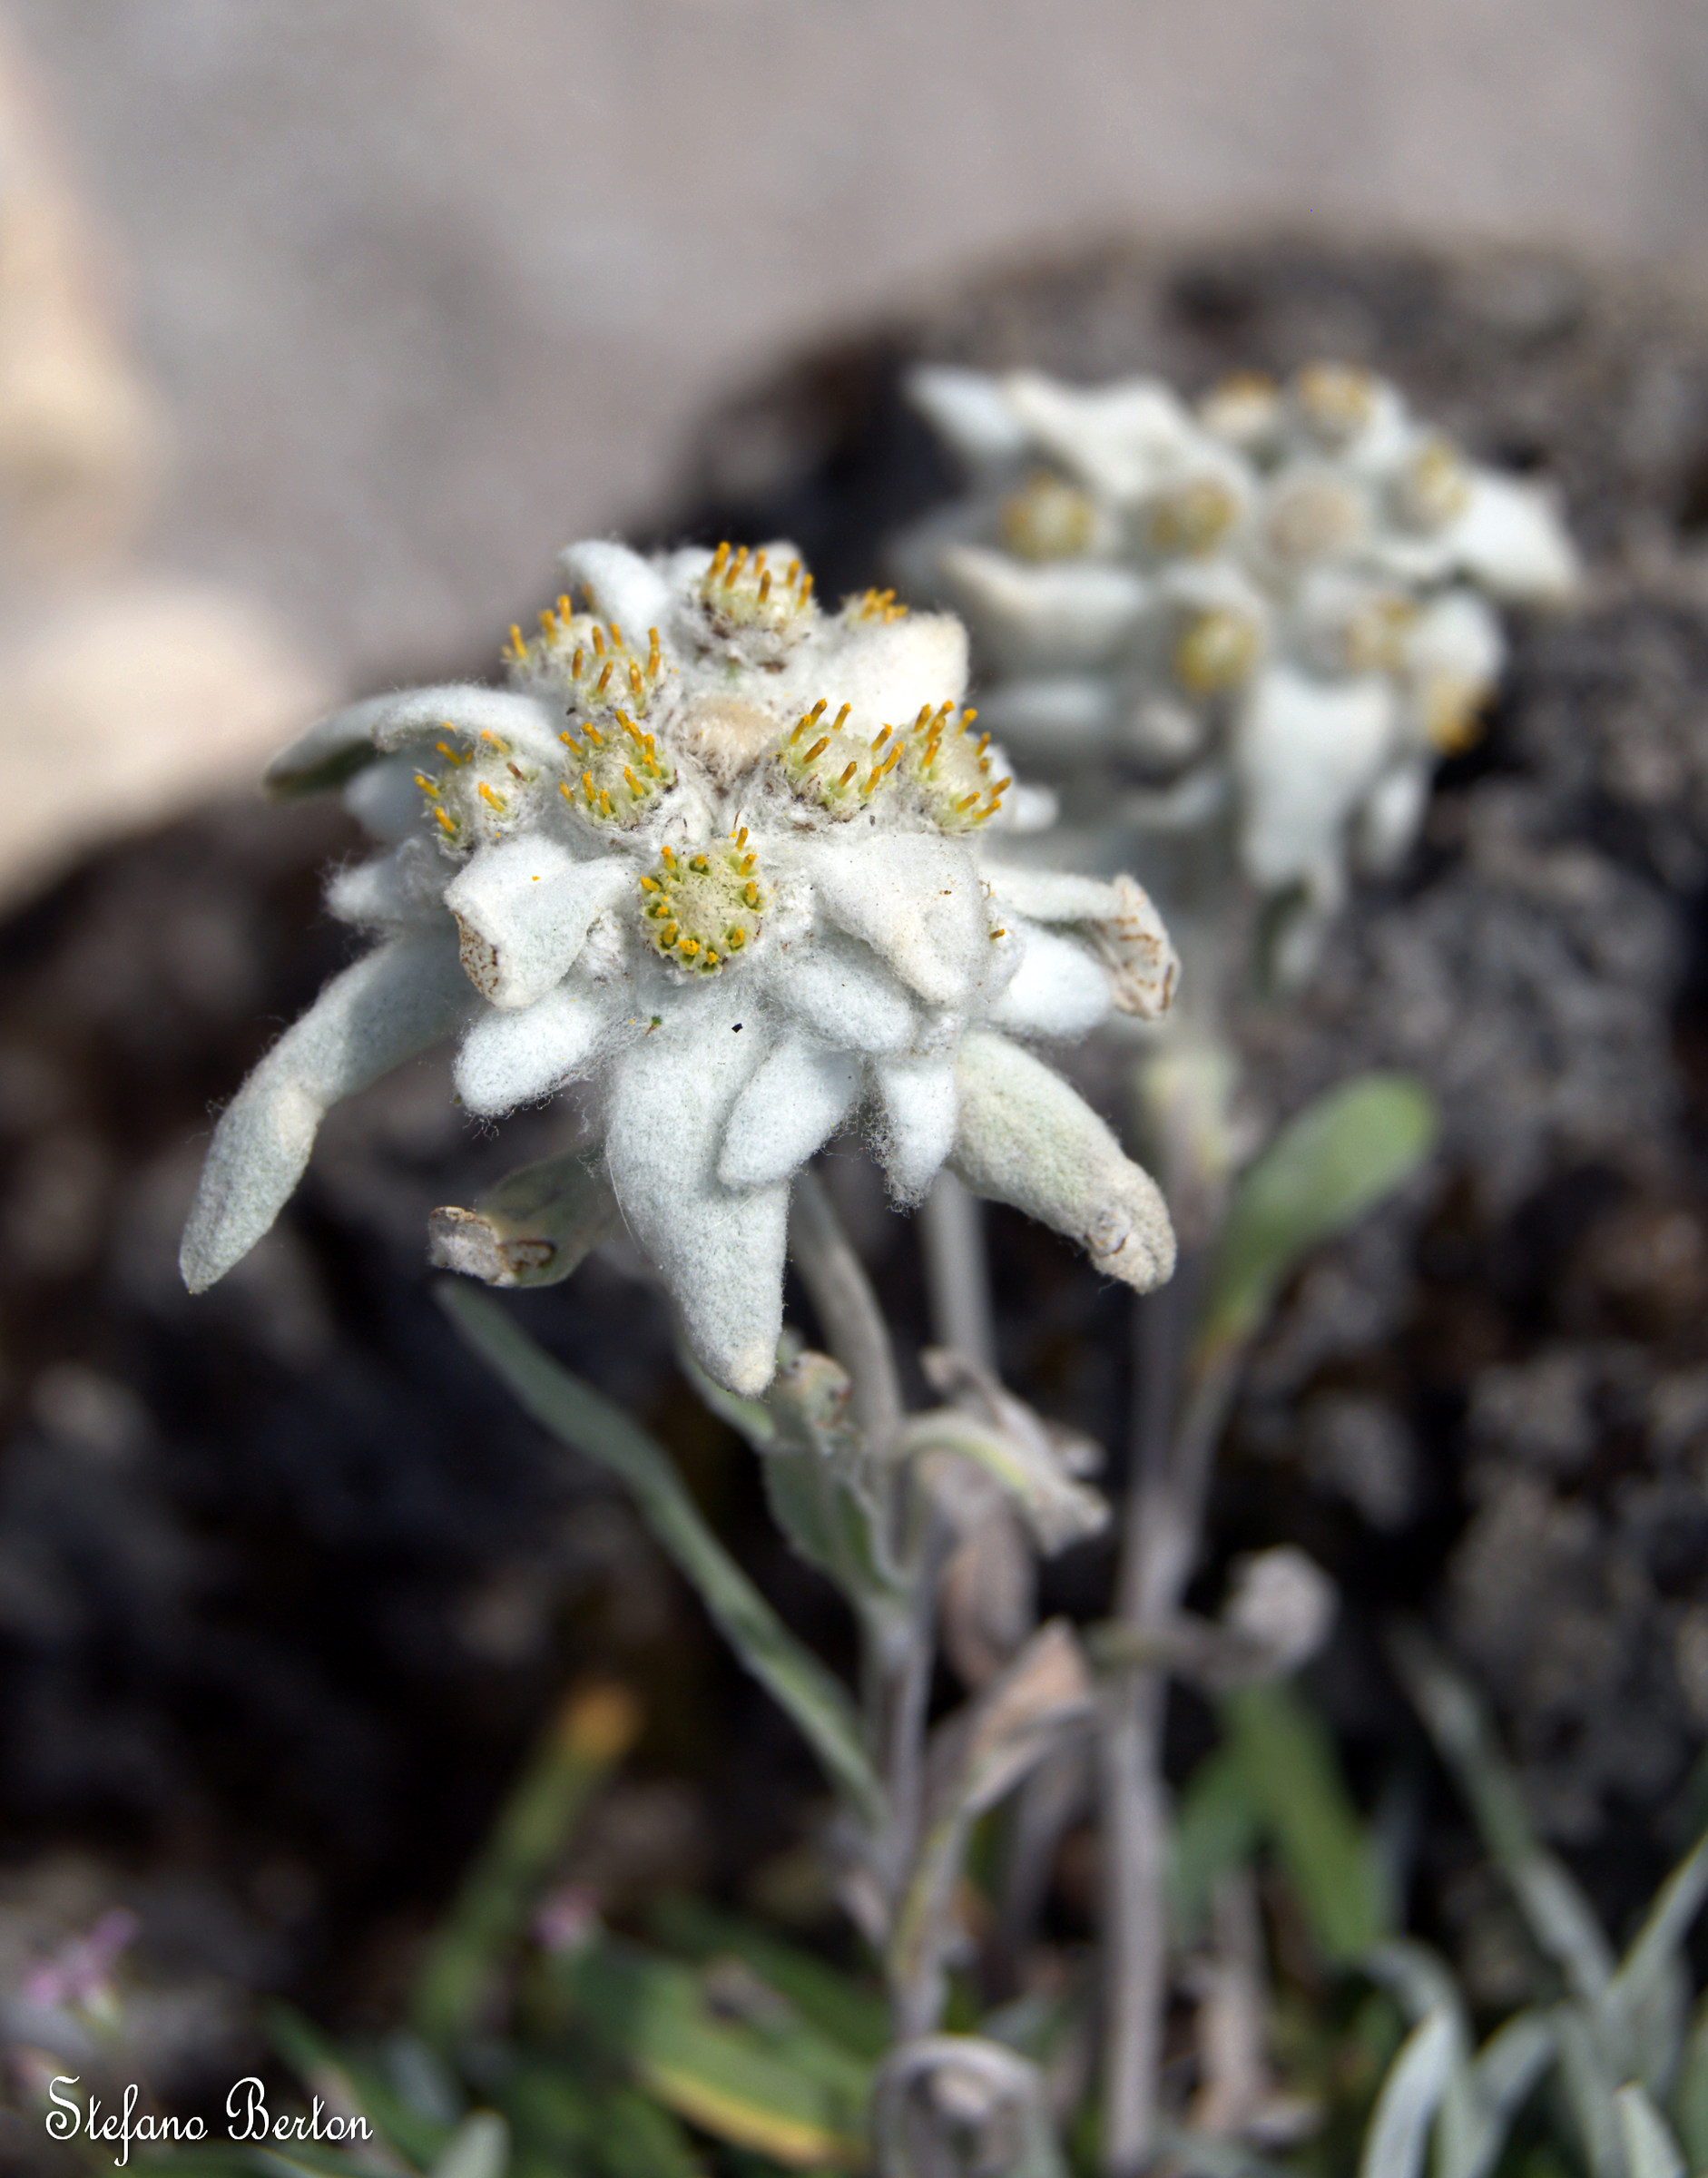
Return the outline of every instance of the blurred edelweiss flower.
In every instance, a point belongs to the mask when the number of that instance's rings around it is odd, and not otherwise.
[[[762,1389],[774,1369],[790,1177],[862,1109],[897,1198],[916,1202],[947,1163],[977,1192],[1015,1203],[1085,1245],[1098,1268],[1143,1290],[1168,1277],[1174,1245],[1161,1196],[1095,1115],[1025,1041],[1080,1037],[1113,1009],[1149,1018],[1169,1005],[1177,966],[1162,923],[1137,885],[1051,873],[1003,859],[1004,838],[1049,822],[1049,797],[1014,786],[1000,751],[962,703],[967,653],[961,623],[870,592],[827,613],[790,547],[640,556],[614,543],[586,543],[563,555],[569,589],[530,640],[512,629],[506,689],[450,685],[373,698],[321,722],[272,763],[269,783],[287,794],[335,784],[388,851],[334,879],[329,905],[379,943],[329,986],[254,1071],[220,1123],[183,1241],[182,1269],[192,1290],[220,1279],[267,1230],[300,1176],[324,1111],[434,1042],[456,1035],[456,1088],[471,1113],[496,1115],[585,1082],[602,1137],[595,1160],[559,1159],[518,1175],[477,1211],[437,1213],[437,1260],[506,1284],[563,1276],[620,1219],[670,1286],[700,1359],[738,1391]]]
[[[1197,768],[1213,774],[1232,814],[1242,868],[1267,893],[1298,889],[1319,925],[1342,898],[1348,857],[1367,868],[1390,867],[1416,836],[1436,760],[1469,744],[1505,660],[1501,626],[1489,601],[1556,603],[1572,591],[1577,563],[1553,502],[1541,487],[1474,466],[1447,437],[1413,419],[1397,390],[1362,368],[1322,363],[1301,371],[1285,389],[1256,375],[1228,379],[1191,408],[1158,380],[1138,379],[1082,390],[1024,371],[1001,377],[933,366],[913,373],[911,395],[968,472],[969,495],[902,539],[897,561],[909,589],[957,605],[996,679],[984,716],[1027,760],[1084,778],[1086,760],[1126,760],[1154,779]],[[1145,829],[1144,797],[1128,798],[1133,828]]]

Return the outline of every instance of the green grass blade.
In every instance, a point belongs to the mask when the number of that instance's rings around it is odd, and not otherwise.
[[[652,1535],[694,1587],[712,1618],[743,1663],[796,1722],[830,1778],[869,1824],[881,1820],[881,1790],[865,1751],[854,1706],[840,1683],[790,1634],[707,1525],[663,1447],[623,1413],[546,1356],[483,1290],[447,1281],[437,1290],[440,1303],[459,1331],[535,1418],[564,1442],[615,1473],[632,1494]]]
[[[1252,1797],[1262,1810],[1265,1830],[1275,1840],[1293,1889],[1324,1957],[1341,1965],[1355,1962],[1384,1934],[1381,1891],[1362,1824],[1341,1780],[1330,1738],[1321,1722],[1291,1688],[1278,1680],[1240,1689],[1224,1699],[1222,1712]]]

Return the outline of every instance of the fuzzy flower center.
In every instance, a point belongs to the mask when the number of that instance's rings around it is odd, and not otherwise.
[[[1248,615],[1222,607],[1212,607],[1190,613],[1181,627],[1174,644],[1172,662],[1176,682],[1190,694],[1202,699],[1226,693],[1245,685],[1256,668],[1261,645],[1259,629]]]
[[[1406,526],[1428,534],[1442,529],[1464,514],[1470,499],[1470,484],[1466,463],[1457,448],[1444,437],[1432,437],[1414,453],[1390,487],[1389,498],[1394,515]]]
[[[745,545],[733,550],[726,541],[720,544],[698,587],[698,596],[715,631],[727,636],[746,629],[780,637],[803,632],[816,611],[812,602],[813,578],[795,558],[780,573],[771,566],[764,548],[751,554]]]
[[[1162,555],[1200,556],[1216,550],[1238,520],[1240,506],[1233,491],[1224,483],[1213,477],[1198,477],[1160,495],[1151,503],[1146,522],[1146,536],[1152,550]]]
[[[924,813],[947,833],[964,832],[984,823],[1000,809],[1002,797],[1013,781],[1007,776],[993,781],[989,732],[976,737],[969,731],[977,712],[964,707],[951,728],[952,703],[946,702],[935,711],[924,705],[906,738],[902,762],[918,792]]]
[[[660,956],[676,966],[694,974],[716,973],[744,950],[757,932],[770,896],[757,876],[758,856],[749,846],[745,826],[725,841],[688,851],[661,847],[659,862],[638,880],[648,937]]]
[[[1300,371],[1292,386],[1293,403],[1303,425],[1323,446],[1332,448],[1345,447],[1371,422],[1376,404],[1376,383],[1369,373],[1354,366],[1327,361],[1309,366]]]
[[[514,623],[504,659],[511,678],[563,700],[572,714],[598,719],[616,716],[620,705],[635,717],[644,717],[661,678],[662,662],[658,630],[650,628],[644,653],[632,652],[618,623],[599,622],[592,613],[574,612],[567,594],[540,614],[540,633],[527,641]]]
[[[618,709],[602,728],[587,719],[561,732],[573,777],[559,783],[560,795],[590,821],[627,829],[640,823],[657,795],[674,782],[673,770],[658,752],[653,734],[643,731],[624,710]]]
[[[424,797],[429,821],[436,826],[442,846],[456,852],[497,839],[536,815],[545,780],[539,764],[517,752],[504,738],[488,729],[473,735],[447,722],[435,749],[440,762],[436,771],[418,770],[414,778]],[[453,744],[459,740],[467,744],[460,749]]]
[[[1021,489],[1006,499],[999,513],[1003,544],[1015,557],[1035,563],[1044,563],[1077,556],[1088,548],[1095,525],[1095,509],[1088,495],[1044,468],[1034,471]]]

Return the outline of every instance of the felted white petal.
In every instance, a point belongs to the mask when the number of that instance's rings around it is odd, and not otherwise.
[[[741,996],[695,989],[616,1062],[609,1093],[605,1154],[612,1184],[638,1246],[660,1270],[681,1310],[687,1336],[698,1359],[718,1380],[743,1396],[757,1396],[771,1379],[781,1324],[781,1293],[789,1191],[786,1183],[735,1192],[716,1178],[717,1158],[735,1101],[770,1050],[762,1013]]]
[[[427,840],[413,837],[390,852],[339,871],[329,883],[325,897],[326,908],[338,919],[366,928],[396,927],[437,917],[442,913],[447,865],[443,857]]]
[[[980,868],[996,902],[1037,922],[1067,924],[1094,922],[1115,912],[1118,904],[1114,887],[1106,881],[1066,871],[1041,869],[980,858]]]
[[[1016,923],[1024,948],[1016,973],[988,1015],[993,1025],[1012,1033],[1052,1038],[1078,1038],[1104,1020],[1113,1006],[1108,979],[1104,968],[1083,946],[1039,927]]]
[[[585,1077],[599,1056],[619,1006],[610,987],[571,979],[517,1011],[484,1010],[467,1031],[454,1065],[455,1089],[466,1108],[478,1116],[496,1116],[546,1096],[571,1081]]]
[[[903,380],[905,397],[947,443],[951,450],[975,475],[1013,466],[1023,459],[1027,449],[1027,430],[1015,413],[1000,381],[986,373],[956,367],[928,365],[912,368]]]
[[[904,1203],[918,1202],[927,1192],[955,1143],[959,1107],[955,1061],[951,1054],[926,1058],[885,1059],[875,1062],[874,1072],[885,1117],[880,1152],[893,1193]]]
[[[1105,676],[1058,675],[1010,680],[981,696],[977,722],[1017,753],[1060,763],[1103,753],[1117,738],[1122,719],[1119,691]]]
[[[1398,697],[1389,681],[1376,676],[1330,683],[1277,665],[1261,674],[1237,720],[1232,755],[1242,796],[1241,855],[1247,873],[1261,888],[1276,889],[1314,875],[1339,862],[1346,820],[1382,770],[1392,750],[1398,721]]]
[[[991,942],[983,885],[967,850],[950,839],[927,835],[870,835],[806,842],[797,851],[797,859],[812,883],[818,906],[839,927],[871,947],[908,986],[934,1006],[953,1006],[966,1002],[984,971]]]
[[[663,571],[627,547],[612,541],[592,540],[573,544],[559,554],[559,563],[570,581],[590,590],[594,613],[604,621],[616,623],[630,641],[638,636],[643,648],[648,629],[663,626],[672,594]]]
[[[1160,914],[1143,888],[1124,873],[1107,882],[1070,873],[1040,870],[987,861],[981,866],[994,901],[1033,922],[1076,926],[1105,977],[1108,1000],[1122,1013],[1146,1020],[1159,1017],[1172,1003],[1181,966]]]
[[[976,1193],[1012,1204],[1085,1247],[1097,1269],[1145,1292],[1172,1276],[1176,1246],[1165,1203],[1151,1177],[1124,1156],[1114,1136],[1065,1081],[1024,1049],[990,1030],[969,1030],[962,1040],[957,1064],[961,1121],[950,1166]]]
[[[328,1109],[454,1031],[477,1000],[462,974],[449,927],[402,936],[378,947],[333,979],[250,1074],[216,1128],[182,1243],[179,1264],[190,1291],[201,1292],[225,1274],[270,1228],[306,1168],[319,1125]]]
[[[343,782],[370,760],[374,751],[390,752],[415,742],[429,742],[448,724],[469,735],[486,730],[524,745],[535,758],[557,755],[553,718],[535,698],[519,692],[468,683],[453,683],[388,692],[349,706],[316,724],[271,760],[263,776],[268,790],[279,796],[292,796]]]
[[[1576,554],[1552,498],[1544,489],[1522,480],[1479,468],[1472,472],[1469,506],[1448,533],[1455,559],[1459,567],[1499,598],[1516,603],[1558,603],[1570,597],[1577,584],[1580,572]]]
[[[1373,874],[1384,874],[1397,868],[1419,833],[1427,809],[1430,788],[1431,766],[1428,757],[1410,756],[1394,764],[1374,785],[1357,812],[1352,838],[1353,857],[1360,868]]]
[[[1037,668],[1096,668],[1111,662],[1141,625],[1152,594],[1146,580],[1130,568],[1092,562],[1029,565],[980,546],[954,544],[945,547],[941,561],[945,583],[1000,669],[1016,673]]]
[[[558,984],[577,957],[595,916],[633,887],[633,868],[615,855],[584,860],[541,831],[479,849],[446,890],[445,903],[457,919],[465,972],[480,993],[499,1009],[524,1008]]]
[[[837,1046],[866,1054],[903,1051],[915,1040],[919,1016],[906,993],[870,947],[831,930],[820,930],[803,936],[771,955],[766,965],[768,992],[818,1036]]]
[[[727,1127],[718,1165],[718,1178],[734,1190],[771,1185],[790,1179],[840,1126],[859,1094],[861,1063],[845,1050],[833,1050],[807,1035],[787,1035],[736,1099]]]
[[[420,839],[423,832],[423,798],[416,778],[419,763],[418,756],[383,756],[357,772],[344,788],[340,798],[348,812],[375,839],[395,845],[410,839]],[[442,856],[441,866],[449,874]]]
[[[1155,378],[1135,378],[1089,389],[1067,386],[1040,374],[1015,371],[1002,381],[1009,406],[1037,444],[1092,488],[1122,499],[1139,498],[1173,468],[1183,450],[1201,437],[1188,410],[1169,387]]]
[[[947,613],[911,613],[897,621],[835,620],[794,652],[777,685],[777,696],[795,716],[823,697],[836,709],[850,704],[849,731],[874,732],[882,725],[910,726],[922,707],[958,702],[966,689],[968,669],[967,632],[959,620]]]

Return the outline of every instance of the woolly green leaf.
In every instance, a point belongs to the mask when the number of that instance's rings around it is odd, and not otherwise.
[[[554,1964],[584,2030],[663,2105],[713,2136],[757,2151],[790,2168],[859,2167],[865,2157],[865,2112],[872,2080],[868,2065],[812,2030],[778,1999],[748,2021],[720,2015],[708,2003],[702,1977],[688,1967],[654,1958],[630,1946],[606,1940]]]
[[[1683,1940],[1708,1895],[1708,1836],[1704,1836],[1665,1880],[1607,1988],[1602,2013],[1615,2071],[1634,2073],[1650,2089],[1660,2090],[1670,2081],[1678,2061],[1690,1989],[1683,1957]]]
[[[888,2010],[879,1992],[739,1916],[723,1911],[696,1897],[677,1892],[657,1901],[648,1914],[648,1928],[668,1949],[698,1964],[721,1957],[739,1959],[796,2009],[806,2023],[860,2058],[874,2061],[882,2055],[889,2041]]]
[[[1683,2155],[1667,2124],[1642,2085],[1628,2084],[1616,2092],[1627,2178],[1686,2178]]]
[[[509,2134],[504,2119],[492,2112],[478,2112],[465,2119],[431,2167],[427,2178],[504,2178],[509,2157]]]
[[[1360,2165],[1360,2178],[1419,2178],[1430,2127],[1448,2082],[1458,2043],[1456,2022],[1448,2009],[1433,2009],[1407,2038],[1390,2069],[1377,2103]]]
[[[745,1666],[792,1718],[829,1776],[867,1821],[876,1823],[881,1816],[881,1790],[865,1751],[853,1705],[841,1684],[790,1634],[706,1524],[663,1447],[616,1407],[574,1378],[539,1349],[484,1291],[447,1282],[437,1295],[455,1325],[530,1414],[561,1440],[618,1475],[633,1496],[651,1533],[696,1589],[708,1612]]]
[[[1419,1164],[1433,1143],[1437,1124],[1434,1104],[1421,1083],[1402,1074],[1371,1074],[1340,1086],[1318,1099],[1294,1118],[1241,1178],[1235,1189],[1215,1259],[1198,1345],[1201,1357],[1250,1337],[1261,1324],[1282,1282],[1308,1251],[1349,1227],[1401,1184]]]

